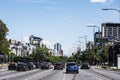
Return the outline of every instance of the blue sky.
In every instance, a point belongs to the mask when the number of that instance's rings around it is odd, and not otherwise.
[[[58,42],[62,44],[62,49],[64,50],[64,54],[69,54],[73,51],[72,47],[78,47],[72,44],[79,44],[75,41],[78,41],[79,39],[78,37],[82,37],[87,36],[87,39],[91,41],[93,40],[93,29],[91,28],[85,27],[89,24],[94,24],[98,26],[101,26],[101,23],[106,22],[119,22],[119,15],[117,12],[113,11],[103,11],[100,9],[105,8],[115,8],[120,9],[120,0],[0,0],[0,18],[7,26],[9,30],[8,34],[10,34],[6,37],[13,39],[15,39],[21,41],[22,41],[24,36],[25,37],[32,35],[32,34],[36,36],[41,37],[43,38],[45,43],[51,48],[53,48],[54,43]],[[84,39],[80,39],[81,41],[84,41]],[[96,30],[97,32],[97,27]]]

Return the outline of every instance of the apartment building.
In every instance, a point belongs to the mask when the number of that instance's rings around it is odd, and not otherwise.
[[[102,30],[101,28],[102,32],[102,37],[107,38],[108,38],[108,41],[112,43],[116,42],[120,42],[120,23],[102,23],[101,27],[102,25]]]

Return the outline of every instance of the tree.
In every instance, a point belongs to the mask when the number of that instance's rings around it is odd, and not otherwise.
[[[7,32],[9,31],[6,25],[7,24],[4,24],[0,19],[0,53],[9,54],[9,50],[10,52],[9,48],[9,44],[6,38]]]
[[[39,47],[34,51],[33,52],[29,57],[32,57],[34,61],[41,61],[39,62],[45,61],[49,61],[49,56],[50,56],[48,52],[50,50],[44,45],[41,46],[43,47]]]
[[[102,48],[102,54],[99,55],[101,56],[103,63],[104,63],[108,61],[108,51],[110,47],[110,45],[108,45],[103,47]]]
[[[50,62],[54,63],[55,62],[66,62],[67,61],[67,57],[65,56],[49,56],[49,58]]]

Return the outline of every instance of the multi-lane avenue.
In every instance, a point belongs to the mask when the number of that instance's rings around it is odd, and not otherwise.
[[[0,80],[120,80],[120,72],[113,71],[100,69],[90,68],[92,69],[79,69],[79,73],[78,74],[76,73],[66,73],[65,69],[63,70],[56,70],[50,69],[46,70],[36,69],[28,71],[10,71],[8,70],[0,71]]]

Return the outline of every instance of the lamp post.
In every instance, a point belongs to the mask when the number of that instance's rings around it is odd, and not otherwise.
[[[100,38],[100,27],[99,27],[95,25],[87,25],[87,27],[93,27],[93,41],[95,46],[94,38],[95,28],[96,26],[98,29],[98,33],[99,37],[97,38]]]
[[[84,42],[80,41],[76,41],[74,42],[79,42],[80,46],[80,48],[84,51]],[[80,44],[82,43],[83,45]],[[75,43],[75,45],[76,45],[76,44]],[[81,47],[82,46],[82,49]]]
[[[110,8],[103,8],[105,9],[101,9],[105,11],[110,10],[117,11],[119,14],[119,22],[120,20],[120,9]]]
[[[75,48],[77,47],[73,46],[69,49],[68,53],[70,57],[72,55],[70,54],[73,49],[77,49]],[[75,45],[77,44],[72,44]]]
[[[81,38],[85,39],[85,51],[87,49],[87,45],[86,47],[87,41],[87,36],[83,36],[85,37],[79,37],[77,38]],[[82,43],[84,44],[83,41]],[[81,42],[80,40],[79,42]]]

